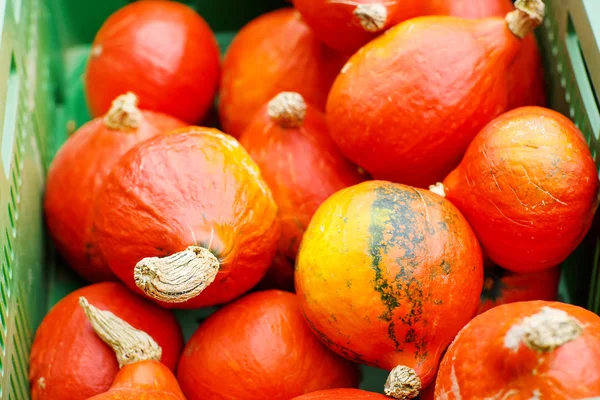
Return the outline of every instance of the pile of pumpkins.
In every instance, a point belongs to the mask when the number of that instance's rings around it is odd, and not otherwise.
[[[238,32],[222,62],[214,34],[200,15],[179,2],[152,0],[131,3],[108,18],[93,42],[85,76],[86,98],[94,119],[78,129],[58,152],[49,171],[44,204],[48,228],[57,247],[72,268],[92,284],[71,293],[53,307],[39,327],[31,350],[29,375],[33,400],[136,399],[240,400],[385,399],[385,395],[359,390],[359,363],[390,370],[384,394],[397,399],[561,399],[600,396],[600,317],[576,306],[554,302],[560,265],[589,231],[598,202],[598,174],[584,137],[569,119],[546,108],[539,50],[531,32],[544,20],[544,2],[537,0],[498,0],[294,0],[294,6],[260,16]],[[185,344],[172,308],[192,309],[223,304]],[[217,91],[221,131],[206,126]],[[481,301],[482,292],[494,295]]]

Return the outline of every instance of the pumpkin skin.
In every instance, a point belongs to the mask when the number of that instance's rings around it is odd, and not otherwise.
[[[582,399],[600,395],[600,373],[597,368],[600,357],[600,318],[590,311],[571,305],[554,302],[533,301],[507,304],[496,307],[478,316],[462,329],[448,350],[440,366],[436,383],[435,398],[453,400],[464,399],[509,398],[512,393],[514,398],[527,399],[534,397],[551,400],[568,399]],[[550,341],[561,338],[552,346]],[[535,327],[533,321],[542,326]]]
[[[469,147],[461,163],[443,182],[446,198],[459,208],[471,225],[490,259],[502,267],[515,272],[522,273],[551,268],[561,263],[579,244],[589,229],[597,206],[598,182],[596,167],[582,134],[570,120],[555,111],[539,107],[523,107],[506,113],[489,123],[477,136]]]
[[[296,295],[278,290],[270,290],[250,294],[222,308],[203,322],[187,344],[178,367],[177,378],[188,400],[204,400],[231,399],[260,400],[264,399],[285,400],[312,391],[340,387],[357,387],[360,379],[357,366],[330,351],[313,334],[302,316]]]
[[[291,400],[389,400],[389,397],[379,394],[356,389],[331,389],[329,390],[323,390],[310,393],[297,397]]]
[[[240,138],[240,142],[258,165],[264,178],[271,190],[278,207],[278,217],[282,232],[276,256],[266,278],[281,289],[292,289],[295,259],[303,234],[312,216],[322,202],[337,191],[361,182],[363,178],[357,167],[348,162],[339,151],[329,136],[327,122],[323,113],[313,106],[306,104],[298,93],[282,93],[276,97],[258,113],[256,117]],[[286,99],[297,100],[298,112],[306,116],[294,120],[293,126],[288,126],[285,115],[292,116],[293,110],[276,110],[277,106],[285,105]]]
[[[228,302],[253,287],[264,275],[273,258],[279,236],[279,227],[276,220],[277,208],[269,189],[262,179],[258,168],[237,141],[213,128],[189,127],[142,142],[123,157],[107,177],[97,199],[95,218],[98,245],[113,272],[131,288],[139,293],[148,294],[165,307],[196,308]],[[215,281],[199,295],[167,303],[138,288],[134,279],[134,267],[145,257],[165,257],[182,251],[192,245],[197,245],[207,249],[216,256],[220,265]],[[190,280],[178,275],[179,280]]]
[[[296,264],[296,288],[302,309],[314,332],[333,350],[354,361],[390,370],[398,365],[408,366],[416,372],[424,388],[431,382],[442,352],[456,334],[476,313],[483,280],[482,256],[477,239],[461,214],[448,202],[444,202],[427,191],[389,182],[369,181],[337,192],[322,204],[311,221],[303,239]]]
[[[168,132],[174,129],[184,127],[185,123],[167,115],[142,110],[137,129],[126,124],[119,128],[102,118],[97,118],[87,123],[71,136],[59,150],[50,167],[46,183],[44,206],[47,225],[56,246],[72,268],[86,280],[94,282],[110,280],[117,280],[94,244],[92,228],[92,213],[95,196],[107,174],[120,157],[136,144],[155,135]],[[119,112],[126,117],[127,113],[117,107],[112,109],[113,115]],[[129,94],[116,99],[128,98],[135,103],[135,95]],[[135,108],[134,112],[141,112]]]
[[[499,18],[472,20],[444,16],[417,17],[397,25],[366,45],[350,58],[332,87],[327,104],[327,113],[332,137],[346,156],[367,171],[376,179],[383,179],[419,187],[425,187],[442,179],[457,165],[470,142],[484,125],[508,108],[507,72],[519,48],[519,39],[509,30],[505,21]]]
[[[114,353],[94,332],[78,302],[80,296],[84,296],[101,308],[112,312],[136,328],[146,331],[163,349],[161,362],[174,371],[183,346],[183,337],[179,326],[173,314],[135,295],[120,283],[106,282],[91,285],[72,292],[56,304],[45,317],[38,329],[31,349],[29,377],[32,400],[83,400],[108,390],[119,371],[119,366]]]
[[[219,113],[224,131],[237,138],[251,122],[254,116],[269,100],[282,91],[292,91],[300,93],[308,103],[324,110],[330,88],[346,59],[321,44],[300,17],[297,11],[290,9],[282,9],[262,15],[241,29],[231,44],[224,59],[220,92]]]
[[[133,3],[121,8],[107,19],[95,37],[85,74],[85,90],[87,102],[92,116],[104,115],[115,96],[130,90],[139,95],[141,108],[168,114],[190,123],[198,123],[204,118],[211,107],[220,77],[220,52],[214,35],[207,23],[190,8],[178,2],[157,0],[147,0]]]

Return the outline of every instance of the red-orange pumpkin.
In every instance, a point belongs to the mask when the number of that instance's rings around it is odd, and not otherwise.
[[[435,398],[451,400],[470,399],[542,399],[555,400],[592,398],[600,395],[600,371],[597,364],[600,359],[600,317],[590,311],[571,305],[553,302],[532,301],[508,304],[496,307],[478,316],[463,328],[447,351],[440,366],[435,391]]]
[[[357,366],[328,350],[310,330],[303,317],[295,295],[287,292],[271,290],[250,294],[221,309],[204,321],[187,344],[179,364],[177,377],[188,400],[221,400],[225,399],[264,400],[286,400],[313,391],[331,388],[358,386],[359,378]]]
[[[88,105],[93,116],[99,116],[105,113],[116,96],[127,91],[133,91],[139,95],[142,108],[172,115],[189,123],[199,123],[212,105],[220,77],[220,55],[215,37],[207,23],[189,7],[175,1],[147,0],[132,3],[120,9],[107,19],[97,34],[92,45],[91,53],[85,74],[85,91]]]
[[[445,16],[414,18],[398,25],[365,46],[349,60],[334,83],[328,99],[327,112],[332,136],[344,154],[377,178],[425,188],[445,177],[459,162],[469,144],[483,126],[508,108],[508,72],[520,47],[520,36],[524,36],[543,19],[543,3],[539,0],[521,3],[533,9],[530,14],[518,10],[507,14],[506,21],[500,18],[470,20]]]
[[[220,93],[219,112],[224,131],[229,134],[238,137],[249,124],[255,115],[269,100],[282,91],[294,91],[300,93],[308,103],[324,110],[329,90],[345,59],[320,43],[306,24],[302,21],[298,12],[291,9],[282,9],[264,15],[256,19],[243,28],[234,39],[226,54],[224,61]]]
[[[261,177],[259,170],[248,154],[236,140],[212,128],[189,127],[145,141],[128,152],[115,166],[107,177],[97,197],[95,216],[96,237],[100,249],[113,272],[131,288],[167,306],[185,308],[195,308],[228,302],[250,289],[263,277],[273,258],[279,237],[279,229],[276,219],[277,208],[268,187]]]
[[[318,391],[294,398],[293,400],[389,400],[389,397],[379,394],[356,389],[332,389],[328,390]]]
[[[495,119],[486,126],[470,145],[461,163],[437,188],[442,190],[450,201],[458,207],[470,223],[489,257],[497,264],[512,271],[522,273],[551,268],[561,263],[579,244],[590,227],[598,200],[598,177],[595,164],[582,134],[570,120],[557,112],[539,107],[523,107],[509,112]]]
[[[132,92],[117,97],[108,113],[102,118],[97,118],[84,125],[70,137],[60,149],[50,167],[46,183],[44,206],[47,224],[54,242],[71,267],[87,280],[93,281],[117,280],[112,272],[94,244],[92,226],[92,212],[95,196],[107,174],[120,157],[136,144],[150,137],[185,126],[185,123],[167,115],[146,111],[140,111],[137,107],[137,98]]]
[[[38,329],[31,349],[29,377],[32,400],[83,400],[108,390],[119,370],[119,365],[113,351],[97,337],[78,303],[80,296],[85,296],[90,302],[103,309],[108,310],[126,321],[133,326],[146,332],[162,347],[162,363],[173,371],[183,347],[183,337],[179,326],[173,314],[135,295],[119,283],[107,282],[88,286],[73,292],[58,302],[45,317]]]
[[[240,141],[260,168],[263,177],[271,189],[278,208],[278,217],[282,231],[277,254],[266,278],[269,282],[277,287],[286,289],[293,288],[294,264],[299,245],[305,230],[312,216],[321,203],[338,190],[361,182],[363,177],[359,170],[344,158],[330,138],[325,117],[319,110],[306,103],[300,94],[292,92],[284,92],[277,95],[257,115],[255,119],[240,137]]]

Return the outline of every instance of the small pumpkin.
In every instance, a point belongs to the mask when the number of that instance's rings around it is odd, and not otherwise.
[[[107,174],[120,157],[136,144],[150,137],[186,126],[184,122],[163,114],[137,109],[138,97],[131,92],[115,98],[109,111],[103,118],[97,118],[84,125],[70,137],[58,152],[49,169],[44,200],[44,210],[49,231],[58,249],[75,271],[89,281],[117,280],[94,244],[92,226],[92,213],[95,196]]]
[[[463,328],[449,348],[440,366],[435,391],[435,398],[452,400],[469,399],[499,398],[580,399],[600,396],[600,372],[597,367],[600,356],[600,317],[590,311],[571,305],[555,302],[531,301],[500,305],[478,316]]]
[[[442,179],[458,164],[468,145],[484,125],[508,109],[508,72],[520,47],[521,39],[543,20],[543,7],[542,0],[528,1],[519,0],[516,5],[521,8],[507,14],[506,19],[494,18],[470,20],[447,16],[420,17],[403,22],[363,47],[347,62],[332,87],[327,104],[327,112],[332,137],[346,156],[377,179],[383,179],[424,188]]]
[[[196,308],[228,302],[253,287],[265,274],[273,258],[279,237],[279,227],[276,220],[277,208],[268,187],[261,177],[258,167],[236,140],[213,128],[189,127],[147,140],[131,150],[112,169],[98,195],[94,220],[98,245],[112,271],[131,288],[168,307]]]
[[[172,371],[159,361],[161,359],[162,349],[146,332],[137,329],[107,310],[101,310],[89,303],[85,297],[80,297],[79,302],[85,313],[93,329],[102,341],[112,348],[115,353],[121,369],[115,378],[110,388],[105,392],[92,397],[88,400],[186,400]]]
[[[432,381],[442,352],[458,331],[476,314],[483,281],[482,254],[475,236],[465,219],[452,204],[424,190],[382,181],[369,181],[339,191],[324,202],[311,220],[303,239],[296,264],[296,289],[303,312],[314,332],[333,350],[353,361],[392,370],[385,393],[400,398],[412,398]]]
[[[187,344],[179,364],[177,377],[188,400],[255,399],[287,400],[308,392],[324,389],[342,387],[358,387],[359,377],[357,366],[330,351],[313,334],[303,318],[296,295],[278,290],[270,290],[250,294],[222,308],[202,323]]]
[[[85,94],[91,114],[96,117],[105,113],[116,96],[127,91],[133,91],[139,95],[142,108],[171,115],[189,123],[198,123],[204,118],[211,107],[220,77],[220,53],[215,36],[204,19],[187,6],[175,1],[147,0],[129,4],[115,12],[103,23],[94,40],[85,73]]]
[[[95,305],[113,313],[131,325],[148,333],[162,348],[162,364],[174,371],[183,345],[183,337],[179,326],[173,314],[135,295],[120,283],[106,282],[91,285],[75,291],[60,300],[47,314],[38,328],[33,342],[30,357],[29,381],[33,400],[83,400],[108,390],[119,370],[119,365],[113,351],[97,337],[79,304],[79,297],[84,296]]]
[[[260,168],[263,177],[269,186],[278,205],[278,216],[282,232],[276,256],[266,278],[279,288],[293,288],[294,264],[299,245],[307,225],[317,208],[327,197],[341,189],[362,182],[363,176],[359,170],[344,158],[330,138],[325,117],[321,111],[306,103],[300,94],[293,92],[282,92],[273,98],[257,115],[251,124],[240,137],[240,141]]]
[[[300,93],[308,103],[324,110],[329,89],[346,59],[322,45],[303,21],[297,11],[290,9],[281,9],[261,16],[251,22],[240,31],[231,43],[224,60],[220,92],[219,113],[224,130],[228,134],[238,137],[250,123],[258,111],[271,99],[282,91],[294,91]]]
[[[325,390],[313,392],[291,399],[294,400],[385,400],[390,398],[385,396],[384,395],[357,389],[331,389],[329,390]]]
[[[590,228],[598,200],[598,178],[595,164],[582,134],[570,120],[555,111],[539,107],[524,107],[510,111],[490,122],[472,142],[459,166],[446,177],[441,185],[437,185],[434,190],[443,195],[459,208],[473,228],[490,259],[502,267],[517,273],[524,273],[550,268],[560,264],[577,246]]]

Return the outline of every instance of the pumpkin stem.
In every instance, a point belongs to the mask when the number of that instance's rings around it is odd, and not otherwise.
[[[368,4],[360,4],[354,9],[353,13],[358,19],[361,25],[365,31],[374,33],[382,30],[386,24],[388,15],[387,8],[383,4],[377,3],[372,3]]]
[[[104,123],[108,128],[118,130],[133,130],[139,128],[141,122],[142,116],[140,109],[137,106],[138,102],[138,98],[133,92],[127,92],[127,93],[119,96],[112,102],[111,107],[104,118]]]
[[[162,349],[154,340],[151,336],[144,332],[135,328],[109,311],[105,310],[101,310],[90,304],[85,297],[79,297],[79,304],[83,309],[94,330],[101,340],[111,347],[115,353],[120,367],[125,365],[148,360],[153,360],[160,361],[162,354]]]
[[[138,262],[134,269],[135,284],[149,296],[161,301],[171,303],[181,303],[197,296],[215,280],[220,267],[219,261],[208,249],[198,246],[189,246],[186,250],[164,257],[151,257],[145,258]]]
[[[521,341],[529,348],[540,353],[546,353],[554,351],[557,348],[579,337],[583,332],[584,328],[580,322],[563,310],[547,307],[543,307],[540,312],[523,319],[522,323],[513,326],[507,333],[505,337],[505,347],[509,348],[513,350],[517,350]]]
[[[272,120],[283,128],[298,128],[303,124],[306,114],[307,106],[303,98],[299,93],[293,92],[281,92],[268,103],[267,113]]]
[[[417,397],[422,387],[421,381],[414,369],[402,365],[394,367],[388,376],[384,387],[384,391],[386,395],[395,399],[404,400],[412,399]]]
[[[522,39],[526,36],[542,23],[545,15],[545,5],[543,0],[517,0],[515,4],[515,10],[508,13],[505,18],[508,24],[508,28],[513,34]]]
[[[445,188],[443,184],[444,183],[439,182],[434,185],[430,185],[429,188],[430,191],[440,196],[445,197],[446,197]]]

